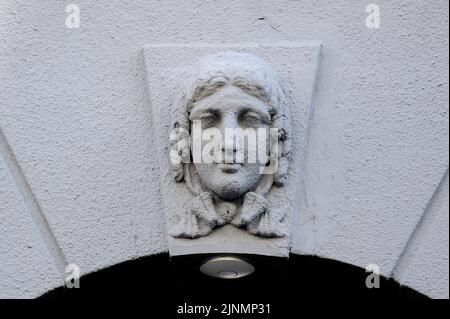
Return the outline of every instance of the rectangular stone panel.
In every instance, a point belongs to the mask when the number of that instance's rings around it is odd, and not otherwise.
[[[182,212],[193,196],[184,183],[178,183],[174,181],[169,155],[169,135],[171,131],[174,113],[173,104],[174,93],[178,91],[181,70],[185,67],[191,65],[201,58],[211,54],[229,51],[250,53],[260,57],[272,66],[289,85],[288,95],[293,99],[291,115],[293,129],[290,137],[292,141],[292,158],[287,186],[281,187],[274,187],[269,194],[268,198],[271,209],[287,211],[288,224],[296,214],[300,214],[298,201],[302,186],[302,166],[305,149],[307,145],[308,127],[321,47],[320,43],[313,42],[309,43],[241,44],[206,45],[198,44],[187,45],[169,44],[146,45],[143,51],[148,79],[148,86],[153,117],[153,128],[158,147],[163,208],[168,225],[174,222],[174,212]],[[290,249],[290,237],[270,239],[257,237],[228,224],[206,237],[197,239],[169,239],[169,250],[172,255],[180,255],[196,253],[245,253],[280,256],[288,256]]]

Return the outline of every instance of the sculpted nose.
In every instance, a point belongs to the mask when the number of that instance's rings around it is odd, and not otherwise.
[[[223,119],[221,130],[223,142],[222,145],[222,151],[224,155],[225,161],[227,163],[233,163],[235,159],[235,155],[237,151],[236,146],[236,129],[238,126],[238,124],[234,114],[230,114],[230,115]]]
[[[222,147],[222,152],[229,153],[236,153],[237,151],[236,146],[234,145],[226,145],[226,143],[224,143]],[[233,144],[235,144],[234,142]]]
[[[235,163],[236,159],[236,154],[237,152],[234,141],[232,145],[229,144],[229,142],[227,142],[223,144],[222,149],[223,158],[225,163]]]

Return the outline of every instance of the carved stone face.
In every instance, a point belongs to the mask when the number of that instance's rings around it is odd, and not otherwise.
[[[282,210],[270,210],[267,197],[273,186],[282,187],[286,179],[289,165],[290,143],[290,102],[283,84],[273,68],[260,58],[251,54],[235,52],[223,52],[204,57],[191,67],[186,67],[180,77],[182,84],[175,100],[175,117],[170,138],[170,156],[175,182],[185,182],[194,197],[183,206],[183,211],[175,212],[170,232],[174,238],[196,238],[208,236],[217,228],[228,225],[247,230],[251,234],[263,237],[285,237],[288,229],[284,224],[286,212]]]
[[[264,129],[268,132],[271,122],[271,118],[266,103],[235,86],[228,85],[213,94],[202,99],[194,104],[189,117],[190,121],[201,121],[201,127],[202,131],[213,128],[219,130],[222,137],[226,137],[226,129],[234,131],[233,138],[236,142],[236,129],[245,130],[249,128],[256,130]],[[244,162],[236,161],[236,152],[241,152],[248,155],[247,143],[234,143],[238,148],[228,145],[223,139],[221,148],[222,156],[211,163],[196,163],[195,167],[203,184],[211,191],[223,200],[232,201],[239,199],[246,193],[255,188],[261,178],[260,167],[266,163],[248,161],[248,157],[244,156]],[[225,160],[225,154],[232,154],[233,160]]]

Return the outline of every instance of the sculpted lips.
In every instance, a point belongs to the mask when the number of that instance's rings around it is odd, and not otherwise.
[[[230,174],[236,173],[239,169],[240,164],[230,163],[231,164],[224,163],[220,163],[222,164],[218,164],[218,168],[223,171],[222,172]]]

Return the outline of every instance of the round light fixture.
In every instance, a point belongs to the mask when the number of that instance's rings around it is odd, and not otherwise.
[[[227,280],[243,278],[252,274],[255,272],[255,267],[253,266],[247,261],[239,257],[233,256],[223,256],[211,258],[205,261],[200,268],[200,271],[204,274],[211,277],[222,279],[227,279]]]

